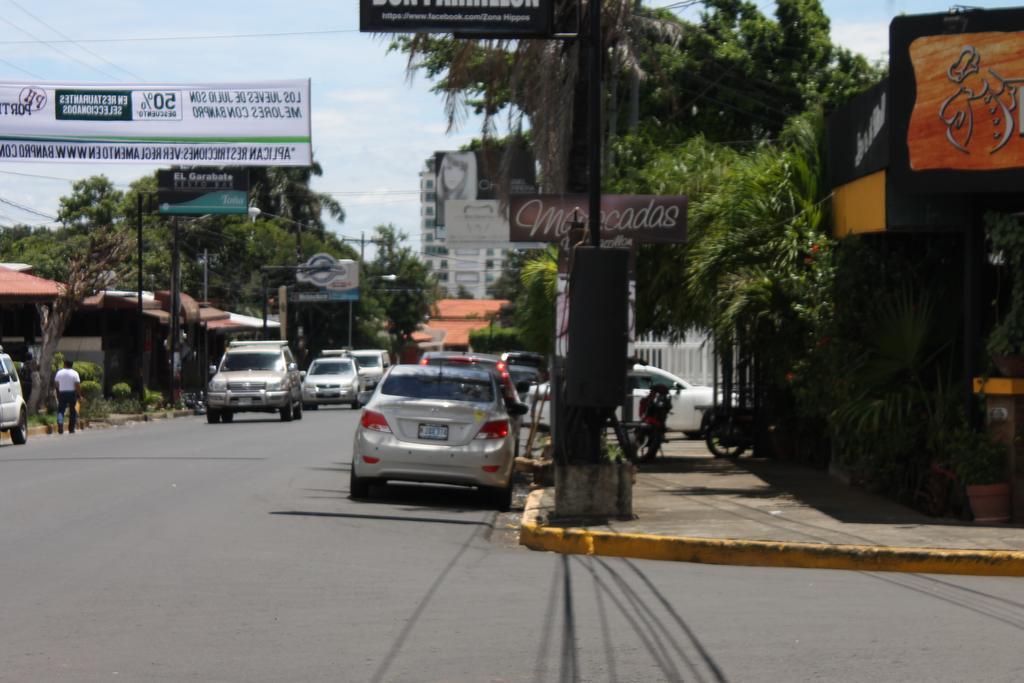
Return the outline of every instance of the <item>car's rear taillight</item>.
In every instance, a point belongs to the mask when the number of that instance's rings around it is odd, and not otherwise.
[[[506,437],[509,433],[509,424],[508,420],[498,420],[488,422],[482,426],[475,439],[501,439]]]
[[[428,365],[429,363],[429,359],[425,358],[421,358],[419,362],[420,365]]]
[[[375,431],[387,433],[391,433],[392,431],[385,417],[381,413],[369,410],[364,410],[360,422],[362,427]]]
[[[482,467],[483,471],[489,473],[496,473],[499,469],[499,465],[486,465]]]

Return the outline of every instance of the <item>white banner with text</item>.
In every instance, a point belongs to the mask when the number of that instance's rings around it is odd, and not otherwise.
[[[309,79],[276,81],[202,84],[76,84],[0,82],[0,161],[138,163],[191,166],[308,166],[311,161],[310,83]]]

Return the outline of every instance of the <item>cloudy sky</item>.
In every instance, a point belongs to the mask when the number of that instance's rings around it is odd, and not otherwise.
[[[468,141],[478,129],[471,118],[459,131],[447,132],[441,99],[429,92],[429,84],[421,77],[408,80],[402,55],[387,53],[387,40],[358,33],[358,0],[296,0],[287,4],[230,0],[178,0],[173,3],[137,0],[44,0],[0,0],[0,81],[119,82],[196,83],[304,78],[312,80],[313,151],[326,173],[314,183],[317,190],[333,193],[347,209],[347,220],[333,229],[347,237],[389,221],[418,239],[418,171],[434,150],[453,149]],[[153,169],[143,166],[38,163],[0,165],[0,229],[15,222],[44,223],[56,213],[58,197],[69,192],[72,180],[102,172],[121,185]],[[897,14],[945,11],[950,4],[932,0],[824,0],[836,41],[873,58],[885,57],[888,21]],[[675,7],[685,15],[691,2],[644,0],[649,6]],[[757,4],[765,13],[774,13],[774,2],[766,0]],[[984,3],[989,7],[1019,5],[1021,0]],[[33,209],[35,214],[12,206],[8,201]]]

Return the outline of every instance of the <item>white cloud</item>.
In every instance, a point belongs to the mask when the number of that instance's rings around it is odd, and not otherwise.
[[[855,52],[862,54],[871,61],[887,59],[889,47],[889,20],[880,20],[867,22],[833,21],[831,35],[834,42]]]

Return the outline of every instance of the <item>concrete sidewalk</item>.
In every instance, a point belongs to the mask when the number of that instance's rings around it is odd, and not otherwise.
[[[671,442],[655,463],[641,465],[633,491],[635,520],[582,524],[548,519],[553,507],[553,490],[543,489],[531,493],[524,516],[521,543],[537,549],[728,564],[812,567],[1024,576],[1024,526],[982,525],[932,517],[838,481],[825,472],[783,462],[746,458],[735,461],[711,458],[702,442]]]

